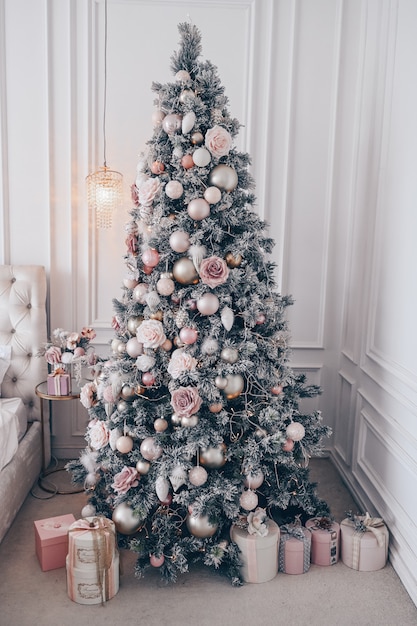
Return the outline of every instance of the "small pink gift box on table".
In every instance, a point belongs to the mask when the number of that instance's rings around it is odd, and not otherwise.
[[[305,525],[311,532],[311,562],[316,565],[327,566],[332,565],[338,562],[339,554],[339,545],[340,525],[326,517],[321,518],[313,518],[307,521]]]
[[[351,514],[341,522],[341,557],[344,564],[353,569],[361,571],[375,571],[383,568],[386,564],[388,553],[389,534],[386,526],[381,518],[375,518],[367,514],[356,516]]]
[[[281,533],[279,551],[279,571],[284,573],[293,575],[302,574],[308,571],[310,567],[311,547],[311,531],[303,527],[297,522],[293,524],[287,524],[280,527]]]
[[[258,508],[253,512],[249,513],[247,517],[247,523],[240,525],[234,525],[231,527],[230,534],[232,541],[236,543],[241,552],[240,556],[241,560],[241,574],[244,581],[250,583],[262,583],[271,580],[277,575],[278,569],[278,548],[280,531],[278,525],[272,520],[266,517],[266,513],[264,509]]]
[[[42,571],[46,571],[65,567],[65,561],[68,551],[68,532],[70,525],[76,520],[72,514],[65,515],[34,521],[36,552]]]
[[[62,368],[57,368],[52,374],[48,374],[47,381],[47,391],[48,395],[55,396],[65,396],[70,395],[71,391],[71,379],[69,375]]]

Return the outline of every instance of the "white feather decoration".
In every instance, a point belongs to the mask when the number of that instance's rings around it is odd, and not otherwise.
[[[185,483],[187,478],[186,472],[182,466],[178,465],[174,467],[170,475],[169,474],[169,479],[172,485],[175,492]]]
[[[191,245],[188,250],[188,254],[191,258],[195,267],[198,271],[201,263],[206,254],[207,251],[205,246]]]
[[[233,325],[234,321],[234,314],[231,308],[226,306],[222,309],[221,314],[221,320],[223,325],[227,331],[230,331]]]
[[[116,442],[122,435],[123,437],[123,431],[119,428],[115,428],[110,431],[109,442],[110,447],[114,452],[116,449]]]

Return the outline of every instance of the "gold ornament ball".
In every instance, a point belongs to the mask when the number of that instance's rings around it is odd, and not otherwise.
[[[228,399],[234,399],[238,397],[242,392],[244,388],[244,381],[243,377],[239,374],[232,375],[226,375],[227,383],[223,391],[227,398]]]
[[[127,326],[128,330],[131,335],[136,335],[137,328],[139,327],[143,320],[143,316],[132,316],[128,318]]]
[[[161,418],[157,418],[154,423],[154,428],[156,432],[164,432],[168,427],[168,423],[166,419]]]
[[[157,321],[162,321],[163,317],[163,312],[161,311],[156,311],[156,312],[151,314],[150,317],[152,319],[159,320]]]
[[[126,400],[131,398],[134,396],[136,392],[135,388],[134,388],[129,385],[123,385],[123,386],[121,390],[121,396]]]
[[[242,261],[242,257],[240,254],[234,255],[230,252],[226,254],[225,259],[227,264],[230,268],[234,268],[239,267]]]
[[[146,475],[149,471],[151,466],[150,462],[140,459],[136,464],[136,469],[140,475]]]
[[[172,272],[175,279],[178,283],[185,285],[197,284],[199,280],[199,277],[193,262],[192,260],[186,257],[182,257],[175,262],[173,268]]]
[[[194,145],[201,145],[203,142],[204,141],[204,137],[202,133],[197,131],[191,135],[191,143]]]
[[[112,519],[116,527],[117,531],[122,534],[129,535],[133,534],[138,531],[141,525],[142,521],[134,512],[132,508],[125,502],[123,502],[118,505],[115,508],[112,515]]]
[[[211,523],[207,515],[199,515],[187,514],[186,520],[186,524],[189,531],[193,536],[200,538],[208,538],[214,535],[218,528],[218,523]]]
[[[209,184],[215,186],[223,191],[230,192],[234,190],[237,186],[238,182],[238,177],[236,171],[230,166],[223,164],[219,164],[211,170],[208,180]]]

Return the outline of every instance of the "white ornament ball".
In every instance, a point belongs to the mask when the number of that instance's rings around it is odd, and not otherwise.
[[[226,347],[221,351],[221,355],[220,355],[222,360],[230,364],[233,364],[237,362],[239,358],[239,354],[238,350],[232,347]]]
[[[254,510],[258,504],[258,497],[256,493],[249,489],[242,492],[240,499],[240,504],[242,508],[248,511]]]
[[[244,482],[245,486],[249,488],[250,489],[258,489],[262,484],[264,480],[264,476],[263,472],[260,470],[254,474],[250,473],[245,476]]]
[[[188,82],[190,79],[190,75],[188,71],[184,70],[179,70],[175,75],[175,80],[178,82]]]
[[[200,466],[196,466],[189,470],[188,476],[191,484],[198,487],[204,484],[207,480],[208,476],[207,472],[204,468]]]
[[[204,193],[204,197],[209,204],[214,204],[218,203],[221,199],[221,190],[217,187],[211,186],[206,189]]]
[[[146,300],[145,300],[147,292],[148,292],[148,285],[145,283],[140,283],[134,288],[133,293],[133,299],[138,302],[142,304],[145,304]]]
[[[197,308],[201,315],[209,316],[217,312],[219,308],[220,304],[218,297],[214,294],[210,292],[206,293],[197,300]]]
[[[173,280],[169,278],[160,278],[157,283],[156,287],[159,294],[164,296],[168,296],[172,294],[174,292],[175,288],[175,284]]]
[[[181,426],[187,428],[191,428],[197,425],[199,418],[198,414],[194,414],[190,416],[183,416],[181,419]]]
[[[216,376],[215,381],[215,385],[218,389],[223,390],[226,388],[227,384],[227,379],[221,376]]]
[[[165,188],[165,192],[167,196],[171,199],[177,199],[181,197],[183,193],[183,186],[180,182],[175,180],[171,180],[166,184]]]
[[[126,454],[130,452],[133,448],[133,439],[129,436],[122,436],[117,439],[116,443],[116,447],[119,452],[123,454]]]
[[[151,437],[146,437],[142,442],[140,446],[140,451],[142,455],[146,460],[150,461],[158,459],[162,454],[162,447],[158,443],[155,438]]]
[[[116,506],[113,512],[112,519],[116,527],[117,531],[122,534],[129,535],[134,534],[140,528],[142,521],[134,512],[132,508],[125,502],[123,502]]]
[[[186,257],[182,257],[176,261],[173,266],[172,272],[175,279],[179,283],[184,285],[197,284],[199,280],[199,276],[192,260]]]
[[[172,250],[179,253],[182,253],[188,250],[190,246],[190,242],[188,233],[181,230],[177,230],[172,233],[169,239],[169,244]]]
[[[228,399],[233,399],[239,396],[242,392],[244,388],[244,381],[243,377],[239,374],[229,374],[226,376],[227,382],[226,386],[223,391]]]
[[[225,451],[226,453],[226,447],[224,443],[223,443],[216,447],[210,447],[202,449],[200,455],[200,463],[211,469],[216,469],[222,467],[226,462]]]
[[[297,422],[292,422],[292,423],[288,425],[286,430],[286,434],[288,438],[293,440],[294,441],[298,441],[302,440],[305,435],[305,431],[304,427],[301,423]]]
[[[136,337],[131,337],[126,344],[126,351],[129,356],[133,358],[136,358],[143,353],[143,344],[142,344],[138,342]]]
[[[192,219],[196,221],[200,221],[204,219],[210,215],[210,206],[208,202],[203,198],[196,198],[191,200],[187,207],[187,211],[189,215]]]
[[[210,163],[211,159],[211,155],[209,151],[205,148],[201,147],[195,150],[192,156],[195,164],[196,165],[200,167],[204,167],[208,165]]]

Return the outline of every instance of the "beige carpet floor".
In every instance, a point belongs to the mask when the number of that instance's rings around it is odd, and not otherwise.
[[[122,570],[119,593],[104,605],[79,605],[69,599],[66,590],[66,573],[64,568],[45,572],[41,571],[36,557],[33,521],[72,512],[77,519],[86,500],[82,494],[58,495],[42,500],[29,495],[10,530],[0,546],[0,626],[102,626],[105,622],[126,626],[282,626],[354,626],[417,626],[417,610],[390,564],[376,572],[358,572],[350,569],[341,562],[331,567],[312,566],[306,574],[295,576],[279,573],[273,581],[261,584],[247,584],[239,588],[232,587],[227,579],[204,568],[194,568],[172,585],[163,584],[156,569],[140,581],[133,576],[134,555],[123,550],[121,554]],[[311,479],[317,481],[320,496],[327,500],[337,521],[344,519],[346,510],[358,511],[356,506],[329,459],[316,459],[311,462]],[[64,471],[51,476],[62,489],[69,488],[68,476]],[[36,488],[35,492],[41,496],[47,495]]]

